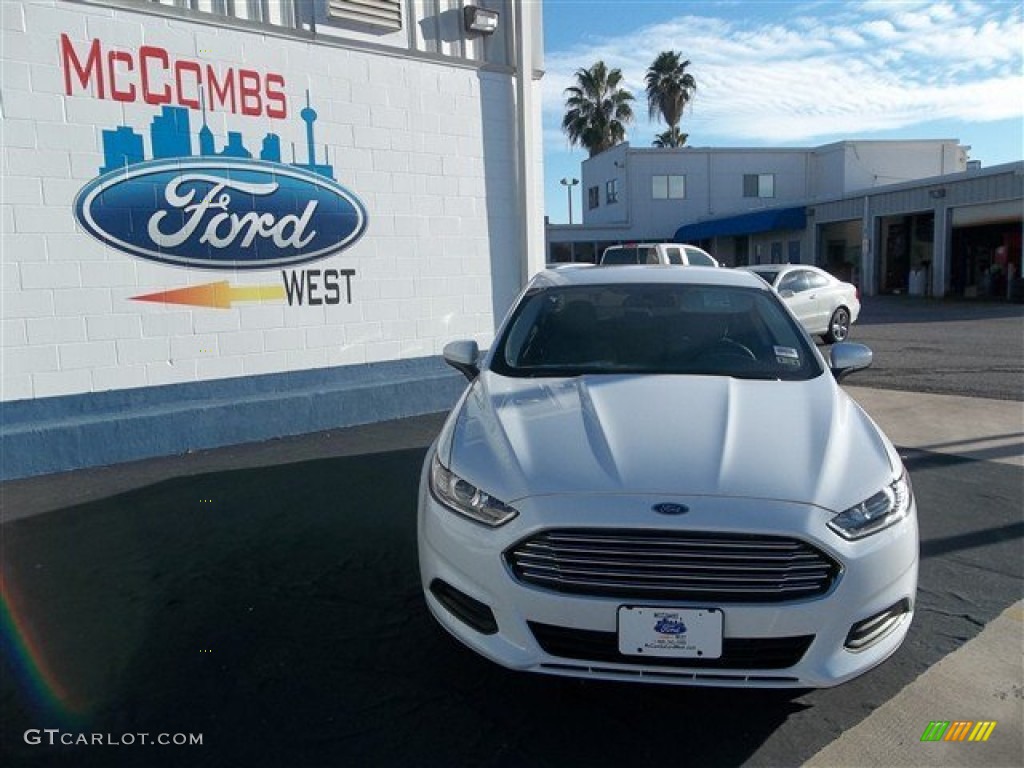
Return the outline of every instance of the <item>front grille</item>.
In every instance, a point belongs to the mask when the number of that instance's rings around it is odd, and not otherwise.
[[[743,602],[772,603],[819,596],[828,592],[840,569],[837,563],[811,545],[792,538],[758,535],[695,532],[584,529],[544,531],[516,544],[504,555],[516,579],[523,583],[560,592],[592,596],[650,600],[695,601],[714,604]]]
[[[584,661],[609,662],[635,665],[730,669],[786,669],[798,663],[814,639],[813,635],[776,638],[723,638],[721,658],[716,659],[694,658],[640,657],[620,654],[617,633],[568,628],[529,621],[529,626],[538,643],[545,652],[553,656]]]

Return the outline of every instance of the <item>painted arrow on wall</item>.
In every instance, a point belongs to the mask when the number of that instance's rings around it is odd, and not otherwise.
[[[227,281],[217,282],[165,291],[132,297],[132,300],[160,303],[198,306],[222,309],[230,309],[235,302],[257,302],[281,300],[287,296],[283,285],[253,285],[233,286]]]

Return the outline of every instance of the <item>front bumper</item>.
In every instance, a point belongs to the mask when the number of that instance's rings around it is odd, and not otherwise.
[[[830,687],[856,677],[887,659],[901,645],[912,620],[917,580],[918,550],[916,508],[901,523],[858,542],[844,541],[826,527],[830,512],[806,505],[751,499],[585,495],[536,497],[517,502],[518,518],[495,530],[456,515],[432,496],[424,475],[419,498],[419,555],[422,583],[429,608],[441,625],[471,649],[505,667],[551,674],[617,680],[629,679],[678,684],[756,687]],[[567,594],[518,582],[502,554],[522,539],[547,529],[595,528],[663,530],[682,525],[691,530],[791,536],[809,543],[842,565],[828,593],[816,598],[773,603],[720,603],[638,600]],[[622,605],[641,605],[722,609],[723,615],[723,659],[695,662],[676,658],[668,662],[619,656],[616,649],[618,610]],[[852,627],[898,604],[903,612],[857,650],[846,647]],[[650,511],[653,504],[669,500],[689,506],[685,518],[667,519]],[[472,618],[481,607],[494,619],[479,625]],[[452,594],[471,599],[460,607],[447,598]],[[462,609],[469,605],[469,621]]]

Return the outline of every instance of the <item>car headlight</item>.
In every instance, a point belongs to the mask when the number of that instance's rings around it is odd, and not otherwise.
[[[518,511],[483,491],[444,467],[435,452],[431,465],[430,486],[436,498],[447,507],[477,522],[493,527],[501,526],[515,517]]]
[[[910,509],[912,498],[912,486],[905,468],[899,478],[869,498],[835,516],[828,524],[831,528],[846,539],[855,540],[877,532],[894,524],[906,517]]]

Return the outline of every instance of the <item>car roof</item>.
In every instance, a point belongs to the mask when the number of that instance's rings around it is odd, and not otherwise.
[[[638,242],[634,243],[622,243],[608,246],[605,250],[620,248],[657,247],[655,246],[682,247],[695,248],[699,250],[703,250],[698,246],[688,243],[666,242]]]
[[[796,264],[766,264],[752,265],[737,267],[736,269],[745,271],[770,272],[782,272],[796,270],[796,269],[807,270],[828,275],[829,273],[822,269],[816,266],[807,264],[798,263]]]
[[[673,245],[675,244],[650,242],[631,242],[627,243],[621,243],[608,246],[605,250],[616,248],[654,247],[660,245]]]
[[[695,266],[682,269],[674,265],[622,265],[594,267],[585,264],[577,268],[546,269],[534,277],[532,283],[555,286],[633,284],[676,284],[709,285],[765,289],[766,285],[763,280],[752,273],[713,267]]]

